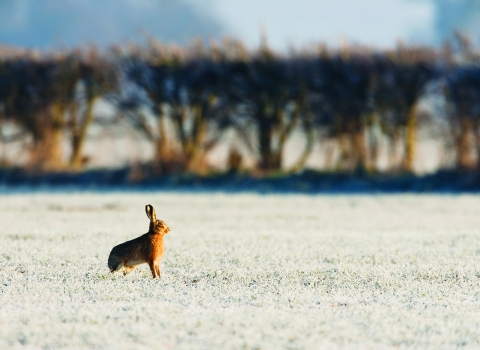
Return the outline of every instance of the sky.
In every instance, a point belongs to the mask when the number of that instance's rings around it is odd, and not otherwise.
[[[312,43],[323,42],[335,47],[344,41],[381,48],[394,47],[400,38],[407,43],[438,45],[457,28],[471,33],[475,43],[480,44],[480,1],[476,0],[175,0],[0,0],[0,44],[46,49],[53,48],[69,48],[88,43],[95,43],[100,46],[129,41],[141,42],[150,35],[166,42],[185,44],[200,36],[205,40],[218,39],[227,36],[243,40],[250,48],[259,44],[261,28],[267,33],[270,46],[277,50],[284,50],[291,46],[298,48],[305,47]]]

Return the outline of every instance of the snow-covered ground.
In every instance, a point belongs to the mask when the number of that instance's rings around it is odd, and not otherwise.
[[[480,196],[301,196],[150,193],[72,194],[17,194],[0,196],[0,349],[8,348],[213,349],[292,349],[345,348],[358,349],[405,348],[480,348]],[[160,280],[153,280],[147,265],[143,265],[127,276],[110,274],[107,267],[108,254],[114,245],[144,233],[149,229],[144,206],[150,203],[156,208],[157,215],[170,226]]]

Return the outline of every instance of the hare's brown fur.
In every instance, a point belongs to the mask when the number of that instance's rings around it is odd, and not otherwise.
[[[150,205],[146,205],[146,212],[150,220],[149,232],[132,240],[125,242],[114,247],[111,252],[108,259],[108,265],[112,273],[123,268],[125,275],[131,272],[139,265],[144,263],[148,264],[154,278],[160,278],[160,263],[164,253],[164,235],[170,231],[169,227],[164,221],[156,219],[156,214],[154,208]]]

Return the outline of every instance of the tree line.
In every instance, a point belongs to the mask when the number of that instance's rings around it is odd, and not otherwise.
[[[25,166],[34,170],[80,170],[85,166],[84,147],[93,124],[103,128],[113,128],[120,124],[126,124],[150,142],[154,150],[153,168],[159,174],[188,171],[203,174],[209,171],[208,154],[224,140],[227,133],[234,133],[236,142],[231,144],[225,167],[232,171],[241,171],[246,151],[256,160],[254,170],[260,173],[280,171],[297,172],[304,168],[315,147],[320,144],[328,171],[378,171],[378,159],[382,146],[389,152],[401,148],[401,161],[390,165],[388,171],[412,171],[420,130],[440,126],[457,168],[475,168],[480,166],[480,76],[479,57],[466,36],[456,33],[456,39],[440,48],[409,46],[400,43],[396,49],[379,51],[361,47],[344,47],[334,50],[320,44],[304,50],[294,50],[284,55],[273,52],[264,39],[258,49],[248,50],[241,42],[227,39],[222,42],[205,45],[199,41],[187,47],[165,45],[153,40],[143,46],[131,45],[118,46],[102,52],[92,47],[65,52],[41,53],[24,52],[0,59],[0,147],[6,147],[19,140],[27,140],[29,160]],[[295,132],[302,134],[302,149],[295,161],[287,167],[284,163],[285,145]],[[106,101],[114,111],[114,117],[107,123],[100,121],[93,108],[101,100]],[[419,113],[419,103],[427,100],[441,108],[431,108],[429,113]],[[64,162],[65,142],[69,145],[69,160]],[[336,154],[326,145],[325,140],[336,147]]]

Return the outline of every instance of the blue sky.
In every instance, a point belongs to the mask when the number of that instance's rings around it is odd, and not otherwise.
[[[258,45],[261,26],[266,30],[271,46],[282,51],[290,45],[297,47],[306,46],[310,43],[322,41],[334,46],[339,44],[341,40],[383,48],[394,46],[399,38],[408,43],[438,44],[457,27],[471,32],[476,44],[480,35],[480,5],[478,0],[175,0],[0,0],[0,43],[27,47],[50,48],[69,47],[94,42],[101,46],[128,40],[140,41],[148,34],[168,42],[186,43],[199,36],[206,38],[220,38],[227,35],[244,40],[249,47]]]
[[[415,4],[406,2],[402,0],[383,1],[375,0],[327,0],[318,2],[305,0],[297,1],[277,1],[275,7],[268,1],[243,0],[245,1],[233,1],[229,4],[217,0],[215,12],[222,18],[230,18],[229,29],[234,33],[238,33],[245,37],[247,42],[258,42],[259,23],[263,25],[269,35],[271,44],[277,47],[292,43],[295,47],[321,40],[335,45],[344,40],[376,46],[388,46],[394,44],[398,38],[414,38],[415,33],[423,37],[422,40],[428,40],[430,35],[430,24],[432,20],[432,9],[428,3]],[[242,16],[235,17],[234,13],[241,13],[244,6],[256,9],[250,13],[248,21],[252,24],[245,26]]]

